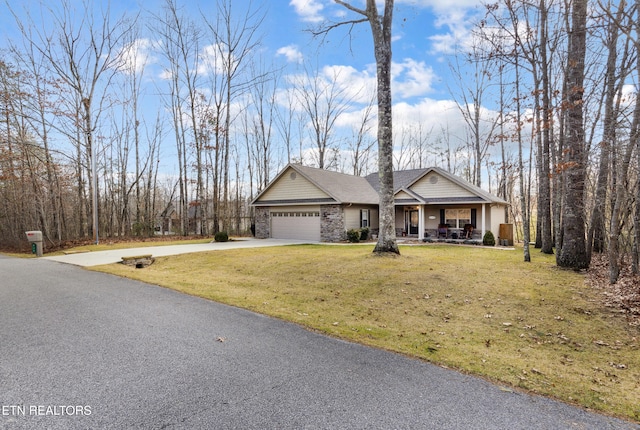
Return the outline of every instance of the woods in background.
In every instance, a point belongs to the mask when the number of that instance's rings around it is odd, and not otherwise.
[[[337,68],[326,72],[305,62],[295,74],[285,74],[281,66],[258,55],[267,11],[258,5],[249,8],[221,0],[198,16],[185,13],[176,0],[166,0],[162,9],[155,14],[116,17],[88,1],[79,17],[67,3],[43,12],[52,19],[44,23],[19,21],[22,37],[3,47],[0,68],[0,240],[4,246],[22,246],[26,230],[42,230],[49,246],[84,238],[146,236],[165,233],[209,235],[221,230],[246,235],[252,222],[249,202],[288,161],[363,175],[377,169],[374,100],[370,86],[348,92]],[[530,241],[542,252],[555,253],[560,267],[587,268],[594,252],[606,254],[613,283],[626,263],[639,273],[640,213],[640,56],[640,1],[539,0],[526,2],[502,1],[487,5],[468,40],[460,41],[450,58],[451,74],[458,84],[448,89],[466,135],[456,135],[449,124],[427,125],[427,121],[406,122],[402,109],[394,109],[393,159],[396,170],[438,165],[511,202],[509,217],[525,250],[525,260],[531,259]],[[160,70],[152,87],[147,86],[151,66]],[[337,120],[348,115],[355,120],[346,128]],[[172,170],[162,170],[169,158]]]

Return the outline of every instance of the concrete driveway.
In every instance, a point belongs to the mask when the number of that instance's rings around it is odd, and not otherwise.
[[[150,285],[43,259],[0,258],[0,429],[430,429],[639,429],[639,426],[541,397],[529,395],[403,356],[326,337],[285,322]]]
[[[210,251],[262,247],[280,246],[309,243],[304,241],[277,239],[264,239],[243,238],[227,242],[213,242],[202,244],[174,245],[162,245],[146,247],[101,251],[85,252],[59,256],[48,256],[42,257],[42,259],[54,261],[86,267],[120,262],[123,257],[137,256],[146,254],[150,254],[155,257]]]

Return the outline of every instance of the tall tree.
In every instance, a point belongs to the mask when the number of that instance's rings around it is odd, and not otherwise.
[[[483,105],[486,101],[486,94],[489,90],[494,72],[495,62],[487,59],[485,53],[486,49],[477,42],[466,53],[462,53],[464,60],[464,66],[471,67],[471,77],[462,72],[465,68],[458,63],[458,55],[455,64],[451,63],[449,67],[456,81],[459,92],[459,100],[457,106],[466,124],[469,138],[469,153],[473,155],[473,160],[469,160],[469,177],[471,182],[480,187],[482,183],[482,163],[486,159],[490,145],[495,141],[494,133],[498,125],[498,117],[491,118]],[[456,92],[450,88],[450,92],[456,96]]]
[[[393,173],[393,141],[392,118],[391,69],[392,61],[392,24],[394,0],[384,0],[384,14],[379,14],[376,0],[366,0],[365,9],[358,8],[347,2],[340,0],[333,0],[338,4],[357,14],[364,16],[365,18],[341,22],[336,25],[352,25],[364,22],[369,23],[373,39],[374,53],[376,61],[377,81],[378,125],[378,161],[380,189],[379,193],[380,199],[379,206],[380,210],[379,219],[380,226],[378,240],[373,252],[380,254],[387,253],[400,254],[396,239]],[[336,26],[330,26],[326,31],[330,30]]]
[[[175,136],[179,175],[178,181],[179,193],[178,212],[180,216],[180,230],[182,234],[187,234],[190,230],[189,214],[190,210],[190,189],[191,181],[189,177],[191,158],[195,155],[194,167],[196,172],[195,188],[196,194],[194,215],[198,214],[199,201],[204,189],[201,135],[198,132],[198,123],[197,112],[199,99],[196,92],[198,80],[197,59],[201,36],[200,31],[194,22],[183,15],[175,0],[166,0],[164,7],[164,16],[156,17],[156,29],[162,40],[163,54],[167,60],[166,71],[170,88],[167,102],[172,118]]]
[[[585,138],[583,105],[585,69],[587,25],[587,0],[574,0],[572,4],[571,17],[571,32],[569,32],[566,73],[566,94],[563,113],[566,118],[566,144],[561,165],[562,173],[565,178],[564,203],[562,213],[562,227],[561,248],[557,254],[557,264],[562,267],[577,269],[585,269],[590,265],[586,250],[584,194],[587,156],[585,149]]]
[[[553,135],[553,123],[552,118],[550,73],[549,36],[548,16],[549,12],[546,0],[539,0],[539,17],[538,21],[539,37],[539,49],[540,63],[539,67],[541,78],[536,80],[539,91],[535,91],[536,104],[541,106],[536,111],[539,139],[537,139],[538,145],[537,169],[538,175],[538,216],[540,224],[536,238],[540,243],[541,252],[547,254],[553,254],[552,216],[551,209],[550,148]],[[540,94],[542,94],[542,104],[539,103]]]
[[[219,124],[223,131],[221,135],[221,145],[218,145],[218,152],[222,152],[222,219],[223,229],[227,230],[231,223],[231,214],[228,207],[228,203],[231,196],[230,192],[231,132],[232,123],[235,119],[238,112],[232,109],[232,104],[242,95],[246,93],[253,84],[264,77],[258,76],[253,76],[249,73],[252,57],[261,42],[259,31],[264,20],[264,11],[260,8],[254,8],[251,1],[239,16],[234,13],[231,0],[221,0],[217,2],[215,22],[206,22],[213,37],[213,46],[216,68],[215,72],[220,75],[222,84],[217,87],[222,92],[217,96],[226,106],[223,117],[218,118]]]
[[[624,82],[619,73],[618,54],[618,41],[620,31],[617,24],[620,20],[625,7],[625,0],[619,3],[616,19],[610,19],[607,28],[606,40],[604,42],[608,52],[606,71],[604,75],[604,121],[602,135],[602,140],[600,144],[600,156],[594,200],[596,202],[606,202],[611,183],[610,179],[611,157],[612,149],[615,145],[616,133],[616,124],[618,120],[616,109],[616,99],[620,92],[620,88]],[[590,259],[592,252],[601,253],[605,252],[606,248],[605,236],[606,232],[606,206],[601,204],[594,204],[591,216],[587,245],[588,254]],[[610,3],[607,8],[614,7]]]
[[[52,217],[50,229],[47,224],[41,227],[46,238],[58,245],[67,234],[64,222],[65,218],[64,209],[61,197],[59,170],[56,165],[50,145],[50,137],[53,126],[50,120],[50,114],[55,110],[54,93],[55,82],[48,78],[50,72],[45,59],[39,55],[31,40],[23,40],[23,46],[12,45],[11,50],[20,65],[24,68],[25,72],[21,74],[25,85],[29,90],[22,90],[22,94],[31,94],[30,101],[24,101],[27,112],[25,118],[29,124],[32,131],[42,144],[42,148],[44,152],[46,172],[46,185],[49,202],[49,210]]]
[[[375,94],[362,111],[360,120],[354,128],[353,133],[354,137],[349,146],[349,148],[352,153],[352,174],[356,176],[361,176],[366,173],[369,162],[370,153],[375,141],[370,137],[370,133],[372,126],[372,111],[375,105]]]
[[[306,71],[296,83],[296,93],[298,102],[306,114],[309,125],[308,129],[310,138],[314,145],[314,154],[317,167],[321,169],[335,168],[337,160],[330,158],[331,151],[335,150],[333,138],[335,123],[341,114],[345,112],[353,98],[347,94],[347,88],[341,85],[338,73],[334,70],[330,71],[331,75],[325,76],[317,69],[312,73]]]
[[[640,274],[640,172],[637,172],[636,177],[635,189],[636,191],[635,195],[634,228],[634,241],[632,257],[632,267],[633,273]],[[634,114],[634,122],[638,125],[631,136],[633,142],[635,142],[636,150],[636,166],[640,171],[640,97],[636,96],[636,108]],[[636,55],[640,50],[640,0],[636,0],[634,4],[636,16],[635,23],[635,39],[636,61],[636,74],[640,76],[640,55]]]
[[[84,156],[89,159],[87,172],[92,215],[91,224],[94,242],[99,242],[98,192],[97,169],[98,135],[97,131],[101,114],[106,110],[107,94],[111,80],[118,69],[122,59],[116,54],[128,29],[122,17],[112,24],[109,7],[103,9],[98,5],[85,1],[82,8],[84,15],[76,18],[74,6],[67,1],[59,3],[59,9],[49,8],[49,14],[51,21],[43,23],[42,30],[29,31],[36,26],[31,21],[26,28],[16,16],[22,31],[22,35],[36,47],[60,82],[70,90],[70,97],[67,108],[70,113],[76,113],[76,117],[72,119],[70,138],[78,142],[78,151],[84,150],[84,155],[77,160],[78,172],[82,170]],[[79,178],[78,189],[84,188],[83,182]],[[53,24],[53,29],[46,28],[49,24]]]

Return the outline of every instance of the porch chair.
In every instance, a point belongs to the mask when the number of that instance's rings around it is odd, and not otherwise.
[[[446,224],[439,224],[437,232],[437,238],[440,238],[441,236],[445,238],[447,238],[448,232],[448,225]]]
[[[461,238],[467,239],[471,239],[473,234],[474,226],[471,224],[465,224],[464,227],[463,233],[463,237]]]

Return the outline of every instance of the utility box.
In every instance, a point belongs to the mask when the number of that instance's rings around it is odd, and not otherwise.
[[[27,231],[26,233],[28,241],[31,243],[32,253],[39,257],[43,257],[43,248],[42,231]]]
[[[513,224],[500,224],[499,229],[499,243],[504,246],[514,246],[514,241]]]

